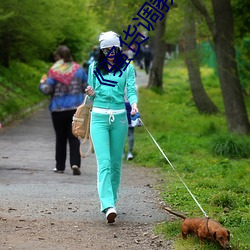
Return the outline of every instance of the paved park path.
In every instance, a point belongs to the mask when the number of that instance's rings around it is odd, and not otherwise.
[[[159,196],[156,187],[161,178],[155,169],[148,169],[141,167],[134,167],[124,162],[122,182],[119,201],[117,205],[118,215],[115,225],[108,225],[104,217],[100,212],[99,202],[96,185],[96,162],[94,153],[82,160],[82,176],[73,176],[68,162],[65,174],[57,174],[52,171],[55,165],[54,156],[54,133],[48,109],[46,107],[40,109],[30,116],[21,121],[0,130],[0,250],[15,249],[68,249],[72,250],[83,249],[172,249],[171,242],[163,241],[160,236],[155,236],[153,232],[154,224],[168,220],[167,214],[161,210]],[[142,72],[137,75],[138,86],[145,86],[148,77]]]

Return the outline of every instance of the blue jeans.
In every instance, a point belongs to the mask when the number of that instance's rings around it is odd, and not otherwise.
[[[122,157],[128,129],[128,123],[127,119],[126,112],[117,114],[114,114],[114,121],[111,121],[109,114],[103,114],[92,112],[91,117],[91,124],[90,129],[91,137],[93,142],[95,153],[97,161],[97,187],[100,200],[101,204],[101,211],[103,211],[107,208],[111,207],[115,207],[117,201],[118,195],[118,191],[120,184],[121,175]]]

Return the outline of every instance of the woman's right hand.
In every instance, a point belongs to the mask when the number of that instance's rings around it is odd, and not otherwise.
[[[91,86],[87,86],[87,89],[86,87],[85,91],[88,96],[90,96],[94,97],[95,96],[95,92],[93,88]]]
[[[138,112],[139,112],[137,107],[137,103],[133,103],[131,106],[131,114],[132,116],[136,114]]]

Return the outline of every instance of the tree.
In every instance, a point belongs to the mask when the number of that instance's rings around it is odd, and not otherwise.
[[[153,57],[152,66],[150,70],[149,81],[147,87],[150,88],[155,87],[161,90],[163,89],[163,70],[165,58],[166,48],[166,43],[164,38],[165,36],[167,15],[166,12],[164,18],[160,21],[157,22],[156,27],[154,32],[153,45]],[[172,2],[172,0],[169,4],[170,8],[171,7],[170,3],[174,4]]]
[[[56,47],[63,43],[71,49],[74,59],[82,60],[83,52],[92,41],[95,36],[95,29],[92,28],[95,26],[95,20],[88,16],[89,12],[84,9],[90,0],[82,0],[71,2],[62,0],[52,1],[36,0],[34,9],[34,1],[30,0],[21,1],[11,0],[0,0],[0,11],[1,15],[0,22],[0,63],[8,68],[11,59],[27,62],[37,59],[48,60]]]
[[[163,69],[165,57],[166,49],[166,44],[163,36],[164,36],[165,31],[166,27],[166,23],[167,15],[165,15],[165,16],[161,22],[157,23],[153,40],[153,57],[152,66],[150,70],[149,81],[147,87],[150,88],[154,87],[158,88],[162,90],[163,88]]]
[[[186,62],[188,70],[189,79],[191,90],[196,106],[200,113],[206,113],[210,114],[219,112],[216,106],[211,100],[207,94],[202,83],[200,72],[200,59],[199,54],[197,50],[196,37],[196,31],[195,18],[193,14],[191,17],[190,13],[193,13],[193,6],[188,3],[186,7],[185,18],[184,38],[185,42],[185,48]]]
[[[214,14],[214,22],[209,14],[204,4],[199,0],[191,0],[194,5],[204,17],[211,32],[213,38],[218,68],[218,73],[221,86],[224,105],[228,129],[231,132],[239,134],[250,134],[250,125],[244,100],[243,93],[238,74],[234,44],[233,15],[230,0],[211,0]]]

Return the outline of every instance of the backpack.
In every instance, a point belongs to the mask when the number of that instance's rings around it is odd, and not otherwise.
[[[80,149],[79,147],[81,157],[84,158],[88,155],[90,151],[94,152],[93,150],[93,146],[92,141],[90,135],[90,118],[92,107],[92,103],[90,103],[86,102],[88,97],[87,95],[86,95],[83,102],[77,109],[72,119],[72,131],[73,135],[79,139],[81,143],[80,144]],[[83,151],[83,146],[88,139],[89,141],[89,148],[85,154]]]

